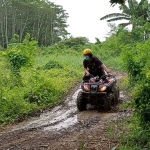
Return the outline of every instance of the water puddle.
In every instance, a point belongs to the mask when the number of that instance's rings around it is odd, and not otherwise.
[[[73,125],[78,122],[77,117],[77,115],[75,115],[75,116],[67,118],[67,119],[62,122],[58,123],[57,125],[49,126],[44,128],[44,131],[46,131],[49,130],[47,131],[57,130],[57,131],[61,129],[65,129],[68,128],[68,127]]]
[[[51,131],[56,130],[65,129],[74,125],[78,123],[82,123],[89,118],[96,118],[96,117],[100,118],[101,121],[106,120],[116,115],[118,113],[100,112],[99,111],[92,109],[94,110],[90,109],[79,113],[76,107],[76,101],[78,93],[81,89],[79,85],[79,89],[74,92],[74,94],[69,97],[66,98],[65,102],[61,105],[54,108],[50,111],[41,114],[40,117],[35,117],[27,121],[20,123],[12,128],[13,132],[14,130],[27,129],[34,129],[39,128],[45,131]],[[125,97],[122,91],[120,93],[120,98],[122,99]]]
[[[52,130],[56,129],[59,130],[61,128],[67,128],[67,127],[72,125],[78,122],[77,118],[77,114],[76,101],[75,103],[78,93],[81,89],[80,88],[71,96],[73,97],[67,97],[67,98],[64,103],[64,105],[58,106],[53,109],[50,111],[46,113],[41,114],[39,118],[34,118],[27,122],[21,123],[14,127],[12,130],[27,129],[37,128],[44,127],[44,130]]]
[[[83,112],[82,112],[77,115],[77,120],[83,123],[84,123],[85,120],[89,118],[94,118],[98,117],[102,120],[100,121],[103,121],[112,117],[113,116],[114,116],[118,113],[111,113],[107,112],[109,113],[105,112],[99,112],[96,110],[87,110]]]

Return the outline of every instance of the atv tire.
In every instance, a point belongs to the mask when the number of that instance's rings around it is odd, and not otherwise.
[[[87,99],[83,98],[81,90],[78,94],[77,99],[77,107],[79,111],[83,111],[87,109],[86,107],[87,103]]]
[[[108,111],[112,109],[112,106],[114,106],[114,98],[112,98],[112,94],[108,94],[107,98],[105,99],[104,100],[104,109]]]

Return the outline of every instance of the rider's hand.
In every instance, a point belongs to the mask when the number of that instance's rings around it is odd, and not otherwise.
[[[90,73],[88,72],[87,71],[86,76],[90,76]]]
[[[108,77],[112,75],[110,72],[107,72],[107,75]]]

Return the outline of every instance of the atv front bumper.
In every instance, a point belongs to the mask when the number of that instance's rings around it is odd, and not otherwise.
[[[95,96],[93,95],[97,96],[96,95],[98,96],[100,95],[104,96],[105,95],[106,97],[107,92],[97,92],[95,93],[82,91],[82,94],[84,95],[91,96],[89,95]]]

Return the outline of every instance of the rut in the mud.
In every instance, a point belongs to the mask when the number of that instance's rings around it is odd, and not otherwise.
[[[35,117],[28,120],[12,126],[9,126],[0,133],[0,150],[7,150],[11,149],[18,150],[27,149],[29,150],[34,149],[38,150],[39,149],[74,149],[78,148],[80,144],[77,139],[80,137],[80,133],[82,133],[86,131],[96,127],[100,127],[105,130],[105,122],[112,121],[121,118],[127,117],[131,113],[123,112],[118,112],[118,105],[110,112],[97,111],[97,110],[90,108],[88,111],[78,112],[76,106],[76,98],[78,93],[81,89],[79,83],[74,89],[67,97],[63,104],[56,107],[51,110],[41,114],[40,117]],[[65,147],[61,146],[62,139],[69,140],[74,139],[75,141],[70,143],[64,142],[66,143]],[[123,93],[123,91],[120,91],[120,99],[122,102],[128,100]],[[124,74],[116,73],[118,80],[121,79]],[[106,131],[101,131],[103,136]],[[88,135],[88,133],[84,133],[84,135]]]

